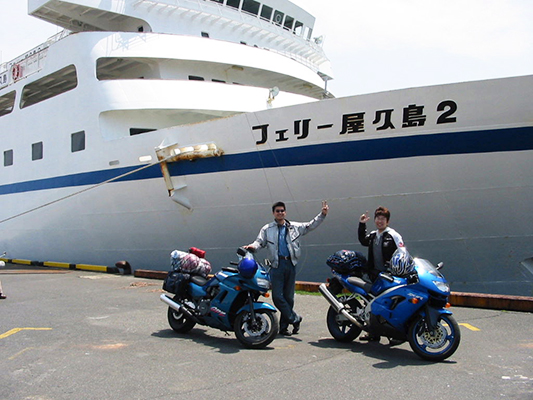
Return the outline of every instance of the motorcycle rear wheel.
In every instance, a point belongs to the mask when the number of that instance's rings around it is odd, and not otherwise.
[[[327,326],[330,333],[335,340],[341,342],[350,342],[356,339],[360,334],[362,330],[346,318],[343,314],[339,313],[332,307],[329,307],[327,315]],[[354,298],[347,300],[346,295],[338,298],[339,301],[344,304],[348,304],[352,311],[354,311],[362,307],[358,300]]]
[[[420,357],[426,360],[433,361],[441,361],[451,356],[457,349],[459,345],[461,336],[458,324],[451,315],[441,315],[437,324],[435,331],[431,332],[427,330],[425,318],[420,316],[413,321],[409,328],[408,337],[409,343],[413,351]]]
[[[234,329],[237,339],[247,348],[263,348],[269,345],[275,338],[278,332],[279,327],[275,312],[271,310],[259,310],[255,312],[255,320],[252,322],[251,313],[247,311],[241,312],[236,318],[234,324]]]
[[[170,307],[169,306],[167,314],[168,320],[170,326],[175,332],[182,333],[186,333],[190,331],[196,324],[196,322],[188,318],[184,313],[177,311]]]

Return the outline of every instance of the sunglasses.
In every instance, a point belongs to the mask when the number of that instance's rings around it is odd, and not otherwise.
[[[276,209],[275,212],[278,213],[282,213],[286,211],[283,209]]]

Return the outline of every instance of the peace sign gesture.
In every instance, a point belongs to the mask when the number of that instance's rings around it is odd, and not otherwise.
[[[328,211],[329,211],[329,207],[327,203],[327,201],[322,201],[322,213],[324,216],[327,215]]]
[[[369,215],[367,210],[365,213],[360,216],[359,221],[361,223],[366,224],[370,219]]]

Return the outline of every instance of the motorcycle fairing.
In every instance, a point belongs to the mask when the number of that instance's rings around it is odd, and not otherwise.
[[[425,317],[426,322],[428,330],[432,331],[437,328],[438,321],[441,315],[452,315],[451,311],[444,309],[438,309],[428,306],[426,306],[420,314],[421,316]]]
[[[380,316],[397,329],[401,331],[405,331],[405,325],[408,319],[422,307],[428,300],[430,294],[419,292],[414,294],[409,285],[401,285],[386,290],[373,300],[370,304],[372,315]]]
[[[265,310],[270,310],[275,312],[277,311],[275,307],[268,303],[266,303],[254,302],[253,305],[254,311]],[[238,310],[237,315],[244,311],[249,312],[250,310],[250,304],[246,304]]]
[[[377,296],[378,295],[386,290],[393,288],[399,287],[401,285],[407,285],[407,279],[394,276],[390,276],[394,280],[391,282],[381,277],[378,277],[372,286],[371,293]]]
[[[333,274],[341,284],[344,288],[352,293],[356,293],[365,296],[369,295],[368,294],[363,288],[355,284],[353,284],[353,279],[351,283],[349,280],[351,275],[345,275],[335,272],[337,271],[332,271]]]
[[[189,294],[194,298],[203,298],[207,296],[208,295],[207,290],[209,288],[214,284],[216,280],[215,278],[212,278],[207,281],[206,281],[204,285],[199,285],[197,281],[193,281],[189,282]]]

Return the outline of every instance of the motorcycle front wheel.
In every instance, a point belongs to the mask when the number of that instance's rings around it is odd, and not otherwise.
[[[458,324],[451,315],[440,315],[435,331],[429,331],[424,317],[420,316],[416,318],[410,326],[408,334],[409,343],[413,351],[420,357],[426,360],[433,361],[441,361],[451,356],[457,349],[459,345],[461,336]]]
[[[330,333],[335,340],[341,342],[350,342],[356,339],[361,334],[361,328],[354,324],[342,314],[337,312],[333,307],[329,307],[327,315],[327,326]],[[346,295],[338,298],[341,303],[349,305],[352,312],[353,312],[362,307],[358,300],[354,298],[347,300]]]
[[[263,348],[270,344],[275,338],[279,329],[277,320],[274,311],[270,310],[259,310],[255,312],[255,319],[252,319],[251,313],[247,311],[241,312],[236,318],[234,324],[234,330],[237,338],[246,348]]]
[[[188,318],[184,313],[177,311],[170,307],[169,306],[167,314],[168,320],[170,326],[175,332],[182,333],[186,333],[190,331],[196,324],[196,322]]]

